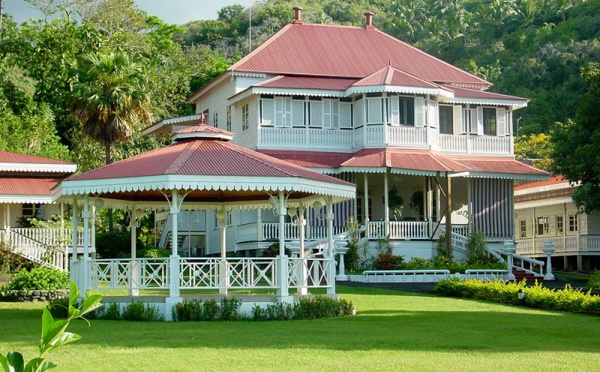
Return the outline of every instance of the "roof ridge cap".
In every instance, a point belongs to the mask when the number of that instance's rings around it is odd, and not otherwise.
[[[174,161],[165,169],[164,174],[175,174],[178,169],[190,158],[192,154],[194,149],[198,147],[198,140],[194,140],[190,141],[187,141],[174,144],[166,147],[185,146],[185,148],[180,153]]]

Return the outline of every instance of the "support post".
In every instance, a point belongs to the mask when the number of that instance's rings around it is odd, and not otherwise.
[[[289,264],[287,255],[285,253],[285,215],[287,214],[286,203],[286,198],[282,189],[279,193],[278,201],[279,231],[279,255],[277,258],[279,262],[278,269],[278,280],[277,297],[279,302],[290,302],[289,295],[288,268]]]
[[[330,284],[327,289],[327,293],[331,296],[335,296],[335,260],[334,256],[333,235],[333,222],[334,218],[333,209],[333,204],[332,197],[327,197],[327,213],[326,217],[327,223],[328,249],[328,253],[324,260],[329,262],[327,273],[327,283]]]
[[[552,267],[551,256],[554,252],[555,251],[554,242],[551,240],[547,240],[544,242],[544,246],[543,250],[547,257],[546,264],[546,273],[544,277],[544,280],[551,281],[555,280],[555,277],[552,272]]]
[[[368,199],[369,193],[369,185],[367,173],[364,173],[363,177],[364,187],[364,202],[363,200],[364,207],[363,211],[364,217],[364,223],[366,230],[366,237],[369,238],[369,197]]]
[[[452,206],[451,208],[452,203],[451,198],[452,192],[451,188],[452,182],[447,172],[446,175],[447,184],[446,201],[446,252],[448,257],[451,257],[452,253],[451,237],[452,235]]]
[[[179,299],[177,302],[180,300],[179,275],[180,268],[178,250],[178,217],[180,210],[180,198],[177,190],[175,187],[172,191],[170,211],[172,224],[171,231],[171,238],[172,236],[171,247],[172,253],[169,259],[170,276],[169,277],[169,297],[173,299]],[[170,309],[166,312],[170,314]]]
[[[299,261],[300,263],[298,273],[297,272],[298,278],[299,286],[296,292],[301,295],[305,295],[308,293],[307,288],[307,280],[306,282],[307,274],[307,264],[305,256],[305,220],[304,216],[305,212],[305,208],[304,203],[301,202],[299,207],[298,214],[298,220],[299,242]]]
[[[226,240],[227,218],[227,213],[224,207],[217,211],[217,219],[220,231],[221,239],[221,244],[220,249],[221,257],[219,265],[219,294],[224,295],[228,294],[229,281],[228,268],[228,264],[226,258]]]
[[[78,230],[77,230],[79,221],[78,214],[78,208],[77,199],[73,197],[72,202],[72,241],[71,246],[72,258],[72,262],[71,266],[76,270],[72,270],[70,274],[70,279],[74,281],[80,289],[82,286],[81,280],[83,273],[83,268],[81,264],[78,260],[77,252],[78,240]]]
[[[130,223],[131,235],[131,260],[129,266],[129,296],[139,296],[139,279],[137,257],[137,229],[139,222],[138,218],[138,214],[134,206],[132,206],[131,213]]]
[[[89,255],[90,237],[90,231],[89,224],[91,216],[89,201],[89,195],[84,195],[84,202],[82,214],[83,224],[83,266],[84,268],[83,273],[81,293],[82,298],[85,296],[89,288],[90,278],[90,259]]]
[[[386,239],[389,235],[389,222],[390,224],[389,215],[389,184],[388,171],[386,168],[386,172],[384,174],[384,234]]]

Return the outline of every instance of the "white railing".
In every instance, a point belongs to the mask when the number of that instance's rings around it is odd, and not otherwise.
[[[90,266],[90,288],[97,290],[130,289],[169,289],[169,258],[150,259],[142,258],[140,259],[93,259],[88,261]]]
[[[260,134],[258,146],[264,146],[299,149],[303,148],[310,149],[327,149],[346,150],[351,151],[353,146],[353,131],[338,129],[334,130],[311,128],[283,128],[259,127]]]
[[[411,145],[420,146],[427,145],[427,134],[425,128],[404,127],[394,126],[387,126],[387,144],[393,146],[398,145],[405,146],[413,146]]]
[[[220,258],[200,258],[196,259],[180,259],[179,289],[276,289],[280,286],[277,277],[277,273],[279,262],[278,258],[228,258],[224,260]],[[170,259],[165,257],[160,259],[88,259],[90,278],[89,287],[94,290],[157,289],[169,289],[170,283]],[[334,285],[335,275],[335,261],[331,258],[289,258],[288,263],[288,284],[290,288],[328,288]],[[72,264],[71,278],[82,283],[83,267],[83,261],[74,260]]]
[[[440,134],[439,137],[439,144],[442,150],[443,151],[461,153],[474,153],[497,154],[512,154],[511,145],[512,141],[512,137],[490,136],[464,135]]]
[[[279,223],[262,223],[262,240],[279,240]],[[312,240],[319,240],[327,238],[327,226],[309,226],[306,230],[306,238]],[[298,226],[293,223],[285,223],[284,231],[284,240],[299,240]],[[339,234],[346,230],[344,226],[334,226],[333,234]]]
[[[450,274],[450,270],[368,270],[363,272],[367,282],[407,282],[416,283],[437,282],[444,279],[447,279]]]
[[[11,251],[27,259],[42,265],[51,267],[63,271],[67,271],[67,253],[64,245],[51,246],[41,243],[17,232],[18,229],[11,229],[4,232],[3,237],[8,243]]]
[[[465,279],[475,279],[483,281],[506,280],[508,272],[507,270],[493,269],[469,269],[465,271]]]
[[[367,237],[371,239],[376,239],[385,238],[389,235],[389,239],[429,239],[429,222],[425,221],[390,221],[388,225],[388,230],[386,231],[386,221],[370,221],[368,224],[367,233]]]
[[[549,237],[541,236],[534,239],[517,239],[517,250],[519,254],[526,255],[545,256],[545,253],[543,252],[544,242],[549,240],[553,242],[555,250],[554,254],[559,254],[585,252],[600,252],[600,235],[583,235],[579,237],[575,235],[570,235],[566,236],[557,236]]]
[[[306,259],[294,258],[290,258],[288,266],[288,282],[290,288],[298,288],[302,287],[311,288],[328,288],[334,286],[335,274],[335,261],[331,258],[310,258]]]
[[[467,224],[452,224],[451,229],[452,232],[460,235],[466,237],[469,235],[468,228],[469,230],[469,225]]]

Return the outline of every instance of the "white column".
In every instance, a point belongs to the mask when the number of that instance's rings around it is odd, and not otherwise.
[[[78,259],[77,251],[78,241],[78,231],[77,229],[79,221],[78,214],[78,208],[77,199],[73,197],[72,202],[72,219],[71,217],[72,225],[72,248],[71,246],[72,254],[72,261],[77,263]],[[76,284],[80,289],[82,284],[81,281],[82,274],[83,269],[81,265],[78,264],[73,267],[76,267],[76,270],[71,271],[70,277]]]
[[[228,267],[226,257],[227,243],[226,239],[227,219],[227,213],[224,207],[217,211],[217,221],[219,226],[221,238],[220,247],[221,258],[219,264],[219,293],[223,295],[227,295],[228,293],[229,282]]]
[[[177,189],[173,189],[170,210],[172,226],[171,229],[172,240],[171,244],[172,254],[169,259],[170,269],[170,284],[169,297],[174,298],[180,298],[179,275],[180,267],[179,269],[178,240],[178,217],[180,210],[180,198]]]
[[[283,190],[279,194],[278,206],[279,226],[279,254],[278,258],[279,262],[278,273],[278,281],[279,283],[277,291],[277,296],[281,302],[289,302],[288,264],[288,258],[285,254],[285,216],[287,213],[285,197]]]
[[[262,211],[263,210],[259,209],[257,211],[257,239],[258,241],[262,241],[263,239],[263,235],[262,216]]]
[[[129,274],[129,296],[138,296],[139,292],[138,288],[139,284],[138,277],[139,279],[138,271],[138,267],[136,258],[137,252],[137,213],[135,207],[136,206],[132,206],[130,222],[131,237],[131,258],[129,266],[130,273]]]
[[[82,299],[86,294],[89,288],[90,278],[90,259],[89,255],[90,237],[90,228],[89,224],[91,216],[89,201],[89,195],[84,195],[84,202],[82,214],[83,224],[83,279],[82,288],[80,288]]]
[[[299,269],[297,274],[300,285],[297,291],[298,294],[305,295],[308,293],[306,284],[307,284],[306,278],[307,276],[307,263],[305,257],[305,219],[304,217],[306,209],[305,208],[304,203],[301,202],[299,207],[298,214],[298,221],[299,247],[299,258],[300,264],[298,267]]]
[[[324,260],[329,262],[328,270],[326,274],[327,278],[327,282],[332,285],[327,289],[327,293],[332,296],[335,295],[335,261],[334,257],[333,236],[333,222],[334,218],[333,209],[332,197],[327,197],[327,213],[326,217],[327,223],[328,249],[328,253]]]
[[[386,172],[384,174],[384,219],[385,233],[385,237],[386,239],[389,234],[389,185],[388,172],[386,168]]]
[[[369,223],[369,179],[366,174],[367,173],[363,174],[363,182],[365,185],[365,194],[363,202],[363,212],[365,220],[364,223],[365,223],[365,227],[367,227],[367,231],[368,231]]]

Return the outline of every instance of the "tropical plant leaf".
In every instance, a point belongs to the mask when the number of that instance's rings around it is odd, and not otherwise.
[[[80,295],[80,292],[75,282],[71,280],[70,282],[69,299],[69,309],[75,307],[75,304]]]
[[[81,307],[80,308],[80,312],[79,317],[83,316],[88,313],[93,311],[103,306],[101,302],[103,297],[100,295],[94,294],[96,295],[90,295],[86,297]]]
[[[56,367],[57,365],[53,363],[45,361],[43,358],[35,358],[28,362],[26,366],[25,367],[24,372],[42,372]]]
[[[5,356],[0,354],[0,365],[2,368],[4,372],[10,372],[10,368],[9,363],[6,357]]]
[[[23,356],[20,352],[9,351],[6,356],[6,359],[8,363],[9,367],[9,371],[20,372],[22,372],[24,368],[24,361]]]

